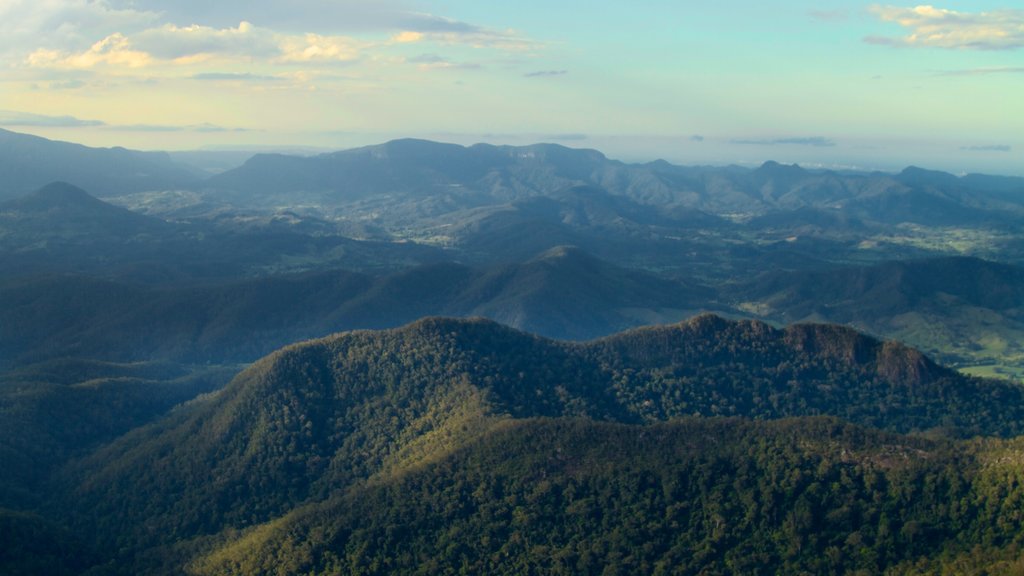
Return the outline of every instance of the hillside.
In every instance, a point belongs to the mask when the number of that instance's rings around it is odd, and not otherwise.
[[[588,339],[650,322],[675,321],[711,305],[712,296],[707,288],[616,267],[571,247],[561,247],[521,263],[478,268],[455,264],[431,264],[380,276],[339,270],[270,276],[199,285],[169,283],[159,287],[79,275],[50,275],[0,281],[0,367],[69,356],[115,361],[168,360],[191,362],[250,362],[286,344],[349,329],[395,327],[429,315],[484,316],[518,328],[557,338]]]
[[[937,366],[913,350],[867,338],[844,328],[810,325],[777,330],[762,324],[703,316],[675,326],[639,330],[579,345],[541,339],[490,322],[430,319],[389,331],[347,333],[283,349],[246,370],[219,394],[148,428],[139,429],[72,466],[61,484],[73,502],[73,527],[91,526],[96,532],[96,544],[159,556],[172,553],[165,547],[191,541],[197,546],[216,534],[274,520],[302,505],[345,493],[370,479],[385,477],[441,460],[508,418],[581,418],[638,425],[691,416],[728,415],[761,419],[826,414],[893,431],[932,430],[932,434],[1020,434],[1024,390],[1005,383],[969,379]],[[126,566],[140,560],[122,556],[117,563]]]
[[[64,182],[52,182],[27,195],[0,203],[0,241],[5,249],[23,249],[34,243],[100,244],[117,242],[128,244],[139,241],[139,236],[157,240],[170,235],[173,228],[162,220],[141,215],[99,200],[78,187]]]
[[[936,258],[807,272],[790,272],[766,274],[733,290],[732,299],[734,304],[772,320],[784,323],[810,321],[841,323],[908,343],[946,361],[967,365],[1019,366],[1024,362],[1024,350],[1019,345],[1024,335],[1024,268],[975,258]]]
[[[271,219],[258,225],[237,225],[236,220],[249,221],[243,214],[210,221],[169,221],[132,211],[97,198],[69,183],[53,182],[21,197],[0,202],[0,267],[8,278],[72,273],[122,278],[134,283],[173,285],[308,270],[343,266],[354,269],[394,270],[440,259],[438,250],[410,243],[354,240],[305,220]]]
[[[390,475],[257,528],[200,558],[189,567],[192,574],[329,573],[376,574],[408,573],[567,574],[746,574],[937,573],[944,568],[957,573],[1012,574],[1021,567],[1019,522],[1004,522],[1014,507],[1002,499],[1021,497],[1020,487],[1001,488],[1002,480],[1022,478],[1019,464],[991,463],[996,456],[1021,455],[1021,444],[951,445],[877,433],[826,418],[759,422],[727,419],[691,420],[640,427],[576,420],[534,420],[495,426],[476,441],[438,461],[402,474]]]
[[[112,196],[150,190],[172,190],[191,186],[199,182],[199,176],[189,169],[173,162],[168,154],[160,152],[143,152],[117,148],[94,148],[22,134],[0,129],[0,201],[21,196],[54,181],[64,181],[81,188],[93,191],[102,196]]]

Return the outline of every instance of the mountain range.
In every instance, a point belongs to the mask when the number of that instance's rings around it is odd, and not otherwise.
[[[1012,379],[1024,378],[1024,178],[956,175],[912,167],[894,174],[813,169],[770,162],[755,168],[631,164],[556,145],[468,147],[409,139],[319,155],[166,153],[92,148],[0,131],[0,436],[0,574],[148,574],[639,573],[728,574],[1014,574],[1022,571],[1024,389]]]
[[[880,342],[847,329],[811,324],[778,330],[754,321],[735,322],[706,314],[674,326],[646,328],[578,345],[539,338],[484,320],[426,319],[393,331],[354,331],[281,349],[241,373],[219,393],[188,405],[79,459],[54,476],[50,515],[79,535],[89,525],[89,547],[112,571],[174,572],[193,554],[197,573],[289,571],[293,561],[306,573],[331,572],[335,557],[372,564],[372,554],[383,554],[378,568],[407,566],[439,522],[485,521],[479,514],[510,515],[504,530],[515,529],[517,515],[534,516],[523,537],[538,538],[545,522],[558,522],[560,547],[579,537],[591,547],[653,511],[633,499],[653,488],[661,497],[645,506],[675,507],[684,519],[706,518],[713,504],[706,493],[662,485],[698,466],[714,486],[723,481],[712,471],[723,464],[735,482],[765,482],[764,465],[792,473],[795,467],[812,471],[806,479],[793,479],[795,491],[764,503],[757,520],[782,528],[789,503],[797,504],[802,493],[818,507],[822,499],[860,498],[858,490],[882,491],[878,498],[895,498],[903,475],[924,478],[949,458],[985,458],[943,436],[982,434],[1015,436],[1024,422],[1020,386],[968,378],[934,364],[921,354],[893,342]],[[673,545],[687,547],[685,537],[715,538],[716,530],[704,521],[683,531],[659,528],[658,544],[633,562],[671,562]],[[699,416],[732,416],[764,421],[829,413],[862,426],[905,432],[931,429],[935,440],[874,432],[829,420],[790,420],[787,424],[687,420]],[[448,532],[469,562],[493,562],[499,573],[514,571],[517,562],[536,561],[540,551],[513,546],[505,560],[474,555],[465,546],[475,546]],[[913,520],[923,533],[942,529],[938,501],[923,501],[920,515],[909,509],[888,529],[903,530]],[[621,511],[592,499],[592,512],[610,523],[595,533],[572,521],[572,509],[586,509],[588,499],[625,497]],[[441,510],[414,512],[417,504],[395,496],[434,490]],[[928,554],[932,549],[901,546],[901,552],[873,560],[878,567]],[[851,536],[860,524],[852,517],[815,546],[822,549]],[[710,549],[699,563],[727,562],[739,540]],[[351,543],[371,538],[371,556],[349,557]],[[830,485],[846,465],[854,473],[853,486]],[[411,531],[416,541],[388,535],[388,521]],[[777,568],[785,558],[811,560],[779,549],[767,555]],[[801,445],[791,462],[773,450]],[[981,522],[976,511],[958,511],[964,522]],[[492,534],[494,546],[508,545],[511,534]],[[746,437],[776,438],[742,449]],[[797,531],[810,538],[813,518]],[[720,524],[739,520],[725,509]],[[974,490],[966,470],[961,490]],[[600,488],[603,482],[623,483],[622,488]],[[763,463],[744,469],[746,457]],[[478,490],[475,500],[457,493]]]

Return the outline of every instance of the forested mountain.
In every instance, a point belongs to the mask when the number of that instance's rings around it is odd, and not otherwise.
[[[806,325],[777,330],[760,323],[702,316],[676,326],[642,329],[581,345],[539,339],[487,321],[430,319],[390,331],[348,333],[286,348],[246,370],[219,394],[126,436],[69,467],[54,490],[72,499],[60,505],[73,531],[90,525],[97,550],[123,550],[114,564],[124,570],[162,570],[181,560],[183,551],[206,549],[239,528],[274,521],[237,546],[274,546],[282,521],[322,535],[343,534],[372,538],[391,562],[416,562],[423,550],[403,547],[430,540],[431,531],[417,531],[416,542],[385,544],[375,537],[334,512],[316,512],[322,501],[329,511],[350,497],[381,508],[371,512],[343,504],[341,508],[385,522],[392,513],[401,525],[445,523],[445,512],[414,511],[386,494],[392,482],[433,485],[457,522],[493,522],[472,511],[520,506],[520,513],[538,517],[522,536],[541,535],[546,522],[555,522],[566,541],[617,538],[615,527],[662,517],[646,505],[698,510],[707,504],[685,488],[675,492],[647,473],[687,478],[691,473],[692,458],[714,460],[746,445],[714,430],[750,424],[700,423],[648,429],[653,423],[693,416],[725,415],[764,419],[829,413],[857,423],[896,431],[931,430],[933,434],[1019,434],[1024,417],[1023,389],[1007,383],[969,379],[935,365],[915,351],[837,327]],[[818,423],[795,421],[780,431],[812,443],[788,460],[762,464],[792,473],[804,467],[822,479],[805,478],[738,533],[726,530],[734,538],[763,521],[779,529],[788,509],[813,482],[823,482],[807,498],[867,499],[853,508],[880,523],[883,508],[862,509],[873,497],[833,485],[847,461],[864,466],[851,481],[897,499],[902,489],[886,492],[885,469],[916,469],[906,458],[934,460],[917,454],[945,444],[868,434],[870,447],[845,444],[841,437],[868,433],[831,422],[837,443],[824,441]],[[637,481],[663,495],[658,502],[623,501],[629,512],[603,511],[598,503]],[[701,522],[680,537],[665,533],[641,562],[668,562],[673,541],[683,551],[688,545],[672,538],[714,538],[712,526]],[[589,500],[612,523],[596,533],[567,525],[566,510]],[[288,566],[288,553],[239,557],[230,547],[206,560],[219,568],[252,561]],[[543,461],[551,463],[551,499],[503,500],[537,481]],[[920,520],[911,509],[885,522],[917,522],[928,539],[943,513],[924,501]],[[773,561],[811,562],[810,550],[802,560],[800,538],[809,537],[815,520],[809,519],[797,539],[785,542],[798,550],[768,552]],[[885,566],[938,548],[877,543],[899,549],[871,560]],[[765,471],[735,461],[727,465],[729,481],[757,485]],[[517,562],[536,562],[539,551],[527,547],[499,562],[498,571],[511,571]],[[711,548],[701,563],[710,566],[740,552]],[[851,536],[851,527],[814,542],[823,550]],[[497,562],[468,554],[472,544],[451,532],[449,536],[471,562]],[[535,417],[622,423],[625,429],[565,420],[529,423]],[[473,484],[490,503],[453,496]],[[329,557],[317,552],[311,568],[330,571]],[[660,463],[681,441],[688,456]],[[972,477],[966,469],[954,475],[967,491]],[[562,492],[585,483],[579,502]],[[773,449],[766,445],[751,458],[772,459]],[[525,476],[502,476],[501,470],[521,470]],[[320,535],[297,546],[320,546]],[[872,546],[882,535],[862,534]],[[723,510],[722,527],[736,518]],[[814,499],[808,506],[832,506]],[[478,543],[478,531],[464,536]],[[962,521],[972,523],[974,508]],[[603,439],[619,435],[621,444]]]
[[[381,276],[345,271],[313,272],[236,280],[215,284],[154,286],[75,275],[57,275],[0,281],[0,368],[66,357],[88,358],[120,362],[150,360],[213,363],[250,362],[286,344],[347,329],[393,327],[430,315],[485,316],[512,326],[557,338],[585,339],[652,322],[676,321],[714,304],[708,288],[619,268],[598,260],[572,247],[561,247],[523,263],[477,268],[456,264],[432,264]]]
[[[630,164],[558,145],[461,146],[409,139],[311,157],[260,153],[232,170],[233,152],[216,157],[214,175],[177,166],[164,154],[88,148],[0,131],[0,437],[0,574],[672,573],[1011,574],[1022,570],[1024,389],[1011,381],[971,378],[940,365],[1020,377],[1024,359],[1024,178],[954,175],[913,167],[896,174],[819,170],[768,162],[756,168]]]
[[[171,190],[195,185],[201,178],[196,172],[173,162],[167,153],[134,151],[121,148],[93,148],[71,143],[55,141],[0,129],[0,200],[13,198],[29,193],[53,181],[65,181],[105,197],[148,190]]]
[[[1021,470],[1005,458],[1020,455],[1021,443],[951,444],[883,434],[823,418],[762,422],[731,419],[693,419],[643,427],[575,420],[535,420],[496,425],[468,446],[432,463],[380,479],[262,526],[209,553],[189,566],[194,574],[254,574],[280,572],[308,574],[480,573],[609,574],[1014,574],[1021,569],[1019,523],[1006,521],[1019,501]]]
[[[810,272],[777,272],[764,274],[732,291],[732,301],[741,307],[780,322],[816,321],[850,324],[873,333],[907,342],[949,362],[1015,362],[1024,357],[1020,343],[1024,333],[1024,268],[972,258],[955,257],[891,262],[871,266],[850,267]]]

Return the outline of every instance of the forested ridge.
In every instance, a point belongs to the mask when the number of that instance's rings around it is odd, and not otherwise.
[[[441,461],[356,488],[339,497],[310,506],[254,530],[191,564],[190,573],[202,574],[308,573],[313,574],[766,574],[912,573],[945,565],[1011,572],[1023,566],[1015,555],[1022,538],[1015,516],[1021,497],[1019,461],[1010,465],[1008,454],[1020,458],[1020,442],[955,443],[889,435],[827,418],[805,418],[766,422],[717,418],[688,419],[639,427],[585,420],[531,420],[502,424]]]
[[[394,330],[349,332],[284,348],[245,370],[226,388],[73,462],[54,477],[51,505],[40,513],[83,536],[98,558],[94,574],[175,573],[186,564],[197,573],[465,573],[600,572],[728,573],[763,567],[762,573],[875,571],[981,559],[1016,561],[1019,441],[965,439],[976,434],[1011,437],[1021,434],[1021,389],[1011,383],[964,377],[899,344],[876,340],[841,327],[803,324],[784,329],[705,315],[677,325],[640,329],[588,343],[553,342],[484,320],[426,319]],[[976,545],[988,552],[975,559]]]

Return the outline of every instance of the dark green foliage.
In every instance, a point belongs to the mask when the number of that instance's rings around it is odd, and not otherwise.
[[[1020,344],[1024,333],[1024,268],[975,258],[953,257],[908,261],[893,261],[871,266],[848,267],[810,272],[773,272],[727,290],[734,302],[756,303],[758,312],[765,318],[785,323],[811,320],[848,324],[907,343],[947,363],[987,363],[1021,365],[1024,360],[1024,347]]]
[[[217,395],[154,425],[131,433],[69,468],[59,489],[70,495],[71,527],[95,529],[97,547],[118,550],[116,564],[132,568],[137,553],[178,543],[194,547],[224,531],[254,526],[283,516],[300,505],[352,493],[368,480],[394,478],[443,460],[501,421],[542,417],[643,424],[693,415],[727,415],[768,419],[828,413],[894,431],[942,429],[949,433],[1019,434],[1022,390],[1007,383],[973,380],[936,366],[912,349],[867,338],[845,328],[809,325],[777,330],[761,323],[702,316],[677,326],[639,330],[586,344],[560,343],[535,337],[483,320],[427,319],[397,330],[352,332],[283,349],[246,370]],[[777,473],[731,463],[722,475],[776,483],[804,460],[782,459]],[[529,463],[552,456],[539,440],[504,437],[495,446],[508,445]],[[711,458],[718,452],[714,437],[733,426],[747,431],[752,424],[732,420],[703,432]],[[801,423],[788,424],[790,442],[820,446],[822,429],[811,427],[799,442]],[[642,444],[616,449],[655,461],[667,450]],[[572,450],[611,449],[617,444],[597,435]],[[571,529],[558,523],[537,533],[562,534],[571,541]],[[887,565],[920,550],[902,545],[903,555],[876,560]],[[818,511],[830,510],[838,503],[828,499],[811,501]],[[609,428],[627,439],[647,428]],[[902,448],[889,457],[894,463],[912,453]],[[502,463],[490,460],[481,470],[502,469]],[[811,552],[794,566],[811,566]],[[787,511],[798,502],[787,500],[778,509]],[[918,446],[915,440],[898,440],[903,446]],[[816,552],[837,545],[836,537]],[[860,433],[841,426],[842,435]],[[775,549],[773,558],[791,558]],[[819,482],[839,481],[826,474]],[[676,544],[655,548],[661,554]],[[634,538],[655,538],[653,531]],[[615,478],[627,471],[607,471]],[[721,495],[723,503],[739,497]]]
[[[81,574],[97,562],[96,556],[81,544],[78,537],[63,529],[35,515],[10,511],[0,508],[0,572],[6,576],[73,576]]]
[[[1010,505],[1004,500],[1024,497],[1020,484],[998,491],[991,483],[992,470],[984,462],[994,449],[886,435],[828,419],[804,419],[765,423],[732,419],[696,419],[639,427],[570,420],[523,421],[495,426],[489,433],[441,461],[403,475],[382,478],[329,501],[310,506],[256,530],[191,565],[197,574],[526,574],[878,574],[895,565],[942,561],[928,557],[966,553],[974,542],[993,547],[1021,543],[1020,519],[1007,521]],[[999,474],[1022,475],[1018,468],[996,465]]]
[[[676,319],[708,295],[705,289],[619,268],[564,246],[525,263],[480,270],[457,264],[434,264],[376,278],[356,272],[332,271],[263,277],[214,284],[156,287],[81,276],[50,276],[0,281],[0,367],[70,357],[100,358],[113,361],[166,360],[209,363],[251,362],[289,343],[354,328],[382,328],[401,325],[427,315],[481,315],[551,337],[580,338],[599,336],[663,316]],[[633,315],[621,311],[630,308],[640,311]]]
[[[222,387],[237,371],[237,367],[191,367],[169,364],[116,364],[91,361],[62,360],[27,367],[0,376],[0,435],[4,440],[0,448],[0,506],[35,506],[47,497],[40,489],[53,469],[71,458],[80,456],[129,431],[164,415],[175,406]]]

